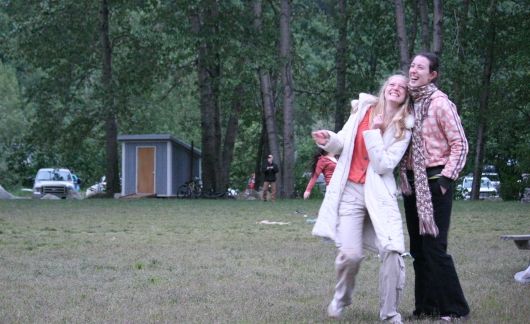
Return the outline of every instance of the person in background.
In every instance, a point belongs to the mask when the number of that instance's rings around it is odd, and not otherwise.
[[[320,148],[317,154],[313,157],[312,172],[312,176],[307,186],[303,195],[303,199],[308,199],[315,184],[320,174],[323,174],[326,185],[327,186],[335,169],[336,164],[337,160],[333,154],[326,151]]]
[[[402,256],[405,250],[402,220],[397,201],[397,188],[393,172],[409,145],[414,118],[408,112],[407,78],[402,75],[393,75],[387,79],[381,88],[378,97],[361,93],[359,99],[352,102],[352,113],[341,131],[337,133],[327,130],[314,131],[312,135],[317,145],[327,151],[340,156],[323,200],[312,234],[334,240],[338,250],[335,262],[337,281],[333,298],[327,309],[328,315],[333,318],[341,318],[345,306],[352,304],[352,295],[355,285],[355,279],[364,256],[363,246],[379,254],[381,265],[379,275],[379,285],[380,307],[379,318],[387,323],[402,323],[401,314],[397,311],[405,280],[405,266]]]
[[[252,191],[255,189],[255,173],[252,173],[249,178],[247,186],[247,190]]]
[[[262,171],[264,175],[264,180],[262,196],[263,201],[267,201],[267,193],[269,190],[269,186],[271,189],[271,201],[274,202],[276,197],[276,175],[279,171],[277,164],[273,162],[273,155],[268,155],[266,164],[263,167]]]
[[[438,77],[439,59],[434,53],[425,52],[415,55],[410,65],[408,91],[414,106],[415,124],[412,137],[412,144],[400,167],[401,183],[408,231],[410,238],[410,251],[415,272],[415,309],[412,317],[419,318],[426,316],[450,322],[454,319],[467,317],[470,311],[459,281],[452,258],[447,252],[448,236],[453,197],[453,183],[465,165],[468,145],[461,122],[455,106],[448,98],[434,83]]]

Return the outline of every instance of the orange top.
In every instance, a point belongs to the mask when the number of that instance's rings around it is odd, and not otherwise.
[[[364,117],[358,127],[357,133],[355,137],[354,144],[354,149],[351,162],[348,180],[355,183],[364,184],[366,177],[366,171],[369,163],[369,159],[363,135],[363,132],[370,129],[369,122],[370,115],[372,111],[371,107],[366,113]]]

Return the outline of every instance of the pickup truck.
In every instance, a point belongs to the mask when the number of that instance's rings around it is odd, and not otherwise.
[[[72,174],[70,170],[65,168],[43,168],[38,171],[34,181],[32,197],[35,198],[41,198],[48,194],[54,195],[60,198],[64,199],[72,195],[77,193],[76,187],[78,188],[80,181],[76,176]]]

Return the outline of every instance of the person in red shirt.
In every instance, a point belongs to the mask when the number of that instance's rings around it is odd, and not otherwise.
[[[312,133],[313,138],[318,146],[327,151],[340,155],[336,167],[326,191],[312,234],[334,240],[338,250],[335,262],[337,281],[333,298],[328,307],[328,315],[333,318],[340,318],[343,314],[344,308],[352,303],[352,296],[355,285],[355,279],[364,256],[363,248],[378,253],[381,263],[379,274],[380,306],[379,318],[387,323],[398,324],[402,322],[398,307],[404,284],[405,273],[402,255],[405,251],[402,219],[397,200],[397,188],[393,171],[403,156],[410,142],[413,119],[408,110],[407,78],[402,75],[393,75],[386,80],[377,97],[362,92],[359,96],[359,100],[352,101],[352,113],[341,131],[337,133],[327,130],[319,130]]]
[[[249,178],[247,183],[247,187],[245,191],[245,195],[248,196],[254,193],[255,189],[255,173],[252,173]]]
[[[303,199],[308,199],[315,184],[320,174],[323,174],[326,185],[328,185],[336,166],[337,160],[334,155],[322,149],[319,149],[318,153],[314,156],[312,168],[312,176],[307,186],[303,195]]]
[[[248,181],[248,184],[247,189],[250,190],[254,190],[255,188],[255,173],[252,173]]]

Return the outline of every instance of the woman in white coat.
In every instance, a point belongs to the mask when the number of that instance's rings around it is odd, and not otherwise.
[[[405,278],[404,262],[401,256],[404,251],[404,240],[401,215],[398,206],[396,195],[396,185],[393,172],[404,154],[410,141],[413,118],[408,109],[407,78],[402,75],[393,75],[387,79],[381,89],[378,97],[361,93],[358,100],[352,101],[352,113],[342,130],[337,133],[326,130],[314,131],[312,135],[317,145],[327,151],[340,155],[337,165],[328,187],[312,234],[333,239],[338,247],[338,254],[335,261],[337,280],[334,297],[328,307],[328,316],[340,319],[345,306],[350,305],[355,282],[355,278],[363,258],[363,246],[378,253],[382,262],[379,278],[380,302],[380,319],[392,323],[402,323],[400,314],[397,309]]]

